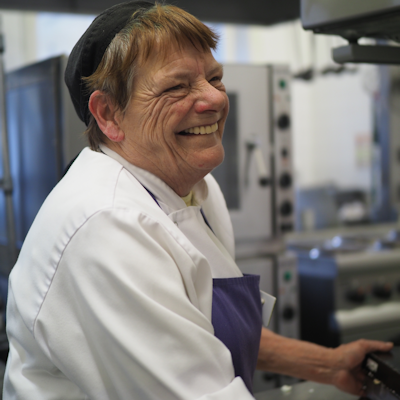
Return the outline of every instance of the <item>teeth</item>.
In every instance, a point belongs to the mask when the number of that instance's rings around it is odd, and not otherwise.
[[[203,126],[198,127],[190,128],[184,131],[185,133],[198,134],[203,134],[201,135],[213,133],[217,131],[218,127],[218,123],[214,123],[213,125]]]

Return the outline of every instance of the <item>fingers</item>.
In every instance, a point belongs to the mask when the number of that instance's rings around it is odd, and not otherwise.
[[[342,346],[343,354],[342,363],[339,367],[351,370],[359,366],[360,366],[366,355],[368,353],[376,351],[385,352],[389,351],[393,348],[393,343],[371,340],[361,339],[344,345],[343,345],[338,348],[339,350]]]
[[[377,351],[387,352],[391,350],[393,347],[393,343],[389,342],[386,342],[371,340],[362,339],[359,341],[363,348],[366,353]]]

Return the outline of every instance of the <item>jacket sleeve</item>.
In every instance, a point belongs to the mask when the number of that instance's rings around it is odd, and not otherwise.
[[[76,232],[64,252],[34,326],[34,337],[52,362],[91,399],[102,400],[192,399],[213,400],[252,399],[242,380],[235,377],[230,352],[214,335],[208,312],[202,309],[209,301],[212,289],[209,272],[200,255],[190,255],[165,226],[146,215],[127,209],[110,209],[95,214]]]

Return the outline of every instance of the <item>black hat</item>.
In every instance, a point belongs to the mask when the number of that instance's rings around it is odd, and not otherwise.
[[[146,1],[131,1],[115,5],[98,15],[77,43],[70,54],[65,73],[65,81],[68,88],[76,111],[80,119],[88,126],[90,118],[90,113],[88,106],[90,95],[87,91],[81,77],[86,77],[92,75],[96,70],[107,48],[113,39],[127,24],[130,20],[133,13],[139,10],[145,11],[154,6],[154,4]]]

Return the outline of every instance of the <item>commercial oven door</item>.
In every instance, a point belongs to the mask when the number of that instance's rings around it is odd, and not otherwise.
[[[224,65],[224,73],[223,80],[230,102],[230,111],[226,125],[223,140],[225,151],[225,161],[213,173],[223,190],[231,216],[236,241],[260,240],[271,237],[273,233],[271,210],[271,176],[270,155],[271,151],[270,138],[270,117],[268,69],[264,66],[234,65]]]

